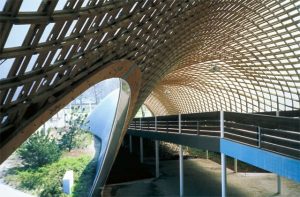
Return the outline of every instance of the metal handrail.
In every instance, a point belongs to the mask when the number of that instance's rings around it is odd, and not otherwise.
[[[237,113],[233,112],[224,112],[224,138],[266,150],[274,152],[295,158],[300,159],[300,118],[278,117],[270,115]],[[207,113],[185,114],[181,114],[180,118],[174,115],[168,116],[162,116],[143,118],[133,119],[132,123],[130,124],[129,129],[136,130],[155,131],[157,127],[157,132],[166,132],[179,133],[192,135],[220,137],[220,112],[205,112]],[[180,130],[178,127],[180,123]]]

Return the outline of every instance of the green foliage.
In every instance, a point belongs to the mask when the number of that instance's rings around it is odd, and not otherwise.
[[[55,185],[47,185],[45,189],[40,193],[40,197],[67,197],[68,195],[63,193],[62,190],[62,189],[61,185],[57,184],[53,184]]]
[[[67,126],[59,130],[59,134],[61,135],[61,139],[59,141],[60,147],[61,149],[71,151],[72,149],[79,148],[83,148],[87,146],[90,142],[92,138],[90,134],[85,130],[82,128],[87,128],[87,124],[88,122],[86,120],[87,114],[84,109],[85,108],[75,107],[71,107],[71,111],[69,120],[67,122],[66,120]]]
[[[33,167],[33,168],[42,166],[56,161],[60,158],[61,154],[61,151],[55,140],[48,135],[50,134],[44,134],[44,132],[38,132],[34,134],[19,148],[17,152],[20,157],[23,161],[26,166]]]
[[[81,197],[88,196],[96,174],[96,164],[97,164],[95,160],[94,160],[88,164],[79,178],[75,185],[74,184],[73,195],[75,197]]]
[[[94,178],[95,168],[89,169],[86,167],[90,168],[91,156],[82,156],[80,157],[68,157],[62,158],[58,161],[48,165],[35,169],[28,169],[22,168],[12,171],[10,175],[6,177],[6,181],[11,182],[10,181],[19,180],[18,187],[26,190],[37,191],[42,197],[53,196],[66,196],[62,191],[62,182],[63,176],[67,170],[73,170],[74,174],[74,187],[79,188],[88,188],[91,184],[85,180],[93,180]],[[15,176],[11,180],[9,176]],[[82,177],[86,177],[83,182]],[[84,171],[84,175],[82,174]]]

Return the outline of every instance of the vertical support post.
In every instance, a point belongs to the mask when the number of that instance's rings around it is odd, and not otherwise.
[[[221,179],[222,195],[220,196],[225,197],[226,197],[226,189],[227,181],[226,177],[227,179],[226,174],[226,155],[223,153],[221,153]]]
[[[258,135],[258,147],[261,148],[261,129],[259,125],[257,129]]]
[[[199,135],[199,121],[197,121],[197,135]]]
[[[144,160],[143,155],[143,139],[144,138],[140,137],[140,161],[142,164]],[[140,132],[142,129],[142,118],[140,118]]]
[[[159,141],[155,140],[155,159],[156,163],[155,161],[156,165],[156,178],[160,177],[159,176]]]
[[[129,152],[132,153],[132,137],[133,136],[129,135]]]
[[[206,158],[208,161],[209,157],[209,152],[210,151],[206,150]]]
[[[156,178],[160,177],[159,176],[159,141],[157,140],[155,140],[155,159],[156,163],[155,161],[156,165]],[[155,115],[155,132],[157,132],[157,118]]]
[[[277,194],[281,194],[281,179],[280,175],[277,175]]]
[[[277,194],[281,194],[281,179],[280,175],[277,174]],[[278,95],[277,97],[277,107],[276,116],[279,117],[279,104]]]
[[[234,172],[237,173],[238,171],[238,162],[236,158],[234,158]]]
[[[184,194],[184,187],[183,166],[183,152],[182,145],[179,145],[179,172],[180,184],[179,182],[180,188],[180,197],[182,197]],[[179,114],[178,119],[178,125],[179,133],[181,133],[181,114]]]
[[[143,139],[144,138],[140,137],[140,162],[143,163],[144,162],[143,149]]]
[[[226,197],[227,178],[226,169],[226,155],[223,153],[221,153],[221,187],[222,195],[220,196],[225,197]],[[220,111],[220,126],[221,138],[224,138],[224,112],[222,111]]]

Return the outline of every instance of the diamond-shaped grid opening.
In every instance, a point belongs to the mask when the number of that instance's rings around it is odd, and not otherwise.
[[[37,11],[42,1],[43,0],[23,0],[23,1],[19,10],[21,12],[32,12]]]
[[[6,1],[2,1],[4,0],[0,1],[0,11],[3,11]]]
[[[55,10],[63,10],[63,9],[67,2],[67,0],[59,0],[55,8]]]
[[[5,44],[4,48],[8,48],[17,47],[21,46],[25,38],[30,27],[30,25],[13,25],[12,29],[11,30],[7,40]]]
[[[49,37],[50,34],[53,28],[54,24],[55,23],[51,23],[47,25],[39,41],[39,43],[46,42],[48,37]]]
[[[8,59],[1,59],[0,62],[0,71],[1,69],[0,76],[0,80],[4,78],[7,78],[9,72],[15,59],[16,58],[12,58]]]

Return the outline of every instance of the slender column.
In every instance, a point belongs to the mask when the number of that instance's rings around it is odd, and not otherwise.
[[[277,177],[277,194],[281,194],[281,178],[278,174]]]
[[[206,158],[208,161],[209,157],[209,152],[210,151],[206,150]]]
[[[226,197],[227,178],[226,171],[226,155],[223,153],[221,153],[221,187],[222,195],[220,196],[225,197]],[[221,138],[224,138],[224,112],[222,111],[220,111],[220,124]]]
[[[220,196],[225,197],[226,197],[226,188],[227,182],[226,177],[227,179],[226,174],[226,155],[223,153],[221,153],[221,168],[222,174],[221,174],[222,190],[222,195]]]
[[[144,162],[143,149],[143,139],[144,138],[140,137],[140,162],[143,163]]]
[[[238,169],[238,165],[237,167],[238,163],[237,159],[234,158],[234,172],[237,173]]]
[[[184,174],[183,169],[183,152],[182,145],[179,145],[179,170],[180,186],[180,196],[182,197],[184,194],[184,181],[183,172]],[[179,114],[178,119],[178,125],[179,133],[181,133],[181,114]]]
[[[155,140],[155,159],[156,163],[155,161],[156,165],[156,178],[160,177],[159,176],[159,141],[157,140]],[[155,132],[157,132],[157,118],[155,115]]]
[[[277,175],[277,194],[281,194],[281,179],[280,175]],[[276,116],[279,117],[279,105],[278,96],[277,98],[277,107]]]
[[[133,136],[129,135],[129,152],[132,153],[132,137]]]
[[[143,155],[143,139],[144,138],[140,137],[140,161],[142,164],[144,160]],[[140,118],[140,124],[139,127],[140,125],[140,130],[142,130],[142,118]]]
[[[156,178],[160,177],[159,176],[159,141],[155,140],[155,154],[156,168]]]

